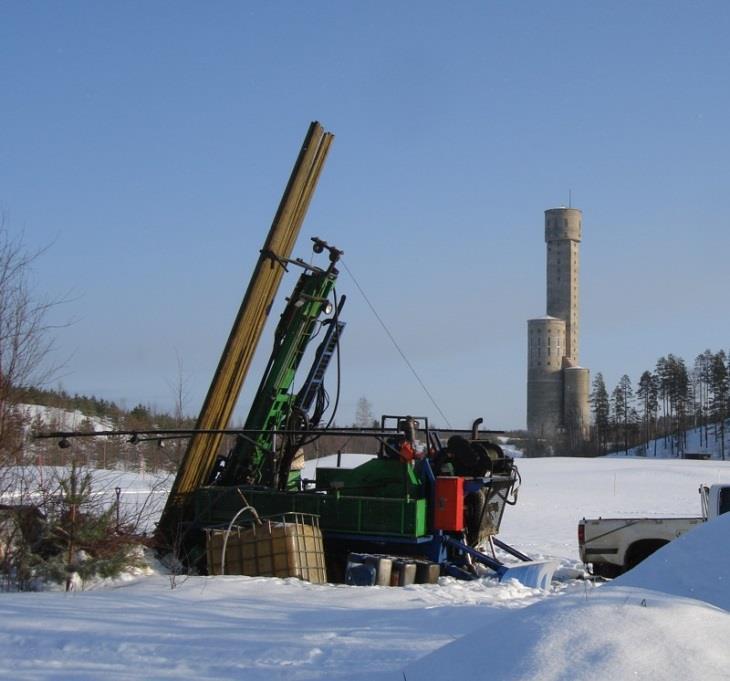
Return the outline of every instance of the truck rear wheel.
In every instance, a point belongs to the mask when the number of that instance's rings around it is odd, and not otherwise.
[[[629,570],[633,568],[669,542],[665,540],[656,539],[639,541],[631,545],[627,551],[625,561],[625,570]]]

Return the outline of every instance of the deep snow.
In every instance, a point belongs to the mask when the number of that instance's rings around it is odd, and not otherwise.
[[[510,614],[419,660],[405,669],[406,678],[422,681],[450,678],[456,660],[463,678],[480,678],[485,664],[478,643],[490,638],[490,645],[505,652],[491,661],[490,674],[501,681],[596,679],[727,679],[730,654],[727,643],[730,632],[730,574],[727,538],[730,534],[730,513],[681,537],[652,556],[634,570],[599,588],[557,599],[545,600],[515,615]],[[382,677],[398,679],[397,675]]]
[[[730,666],[730,618],[727,583],[730,561],[730,516],[724,516],[681,537],[621,579],[598,587],[580,580],[561,581],[547,593],[489,579],[466,584],[443,578],[441,584],[397,588],[318,586],[292,580],[234,577],[178,577],[173,590],[171,578],[161,574],[141,575],[72,594],[55,592],[0,595],[0,677],[16,679],[338,679],[485,679],[506,681],[633,678],[698,680],[727,679]],[[521,460],[523,483],[517,506],[506,511],[501,538],[536,556],[558,557],[565,567],[577,567],[576,523],[584,515],[699,514],[699,484],[730,481],[730,463],[632,459],[555,459]]]

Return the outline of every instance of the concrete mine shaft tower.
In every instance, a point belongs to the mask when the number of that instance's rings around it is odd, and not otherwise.
[[[589,370],[578,365],[579,335],[579,246],[582,236],[582,212],[574,208],[558,208],[545,210],[545,239],[547,246],[547,316],[528,320],[528,349],[527,428],[531,435],[549,437],[565,431],[573,441],[585,438],[589,423]]]

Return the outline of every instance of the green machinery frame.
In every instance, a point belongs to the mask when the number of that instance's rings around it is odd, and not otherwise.
[[[244,431],[260,431],[255,438],[239,437],[237,444],[229,454],[215,484],[223,486],[246,484],[255,484],[274,489],[290,489],[298,486],[298,473],[291,474],[291,463],[300,444],[300,439],[288,437],[276,442],[274,432],[311,426],[305,405],[301,404],[302,398],[291,390],[301,362],[322,314],[334,311],[334,317],[327,321],[334,333],[325,335],[325,342],[332,346],[338,342],[343,327],[338,318],[342,303],[329,301],[337,279],[338,272],[335,266],[342,252],[316,237],[313,240],[315,253],[329,252],[330,265],[326,270],[304,264],[301,260],[287,262],[304,268],[281,316],[275,332],[273,349],[244,426]],[[321,376],[311,377],[311,371],[305,389],[316,379],[321,380]]]

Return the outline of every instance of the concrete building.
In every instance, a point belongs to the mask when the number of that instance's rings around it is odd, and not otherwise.
[[[572,440],[585,438],[589,424],[589,371],[579,365],[579,246],[582,236],[582,212],[571,207],[545,210],[545,239],[547,246],[547,316],[528,320],[528,349],[527,426],[529,432],[536,436],[553,436],[562,431],[568,433]]]

